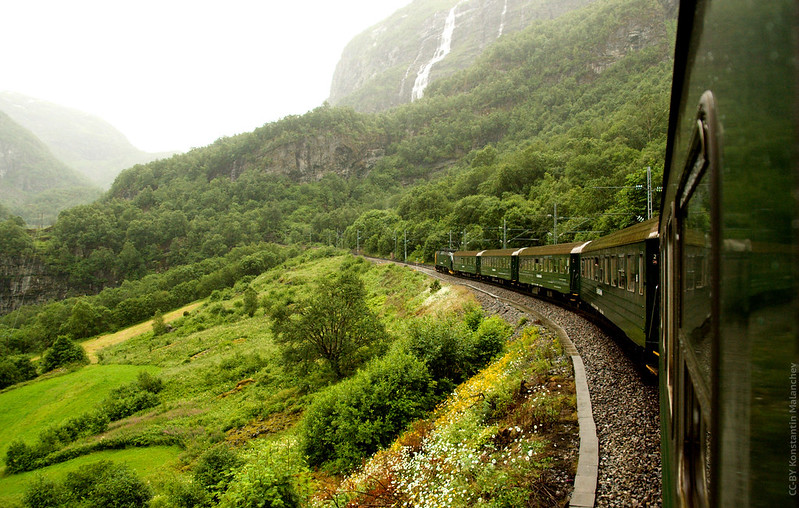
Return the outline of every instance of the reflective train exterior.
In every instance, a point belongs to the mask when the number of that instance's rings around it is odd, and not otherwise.
[[[660,219],[661,321],[660,374],[664,506],[780,507],[797,506],[797,416],[797,308],[797,113],[797,45],[799,41],[797,1],[703,0],[680,2],[668,141]]]

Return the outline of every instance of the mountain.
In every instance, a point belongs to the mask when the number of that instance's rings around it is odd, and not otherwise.
[[[335,105],[349,105],[359,111],[372,112],[379,111],[420,98],[424,93],[426,86],[472,64],[474,59],[503,36],[517,32],[536,22],[553,19],[591,3],[597,0],[416,0],[384,21],[372,27],[355,38],[347,45],[338,64],[332,81],[329,102]]]
[[[85,176],[98,187],[108,188],[120,171],[136,164],[148,162],[171,155],[171,153],[156,154],[143,152],[132,145],[122,133],[105,121],[97,117],[80,111],[12,92],[0,92],[0,109],[15,121],[30,131],[45,143],[56,157]]]
[[[287,117],[251,132],[220,139],[208,146],[124,170],[100,201],[62,212],[42,248],[53,268],[69,279],[70,290],[91,292],[159,271],[221,255],[237,247],[263,242],[332,244],[380,255],[429,260],[435,250],[454,241],[470,248],[494,248],[506,225],[512,247],[552,242],[555,215],[558,242],[586,240],[631,224],[646,214],[646,167],[651,167],[654,182],[662,170],[672,69],[674,10],[666,0],[599,0],[498,39],[466,68],[431,83],[421,99],[378,113],[360,113],[351,108],[326,105],[304,115]]]
[[[50,224],[55,221],[58,211],[98,198],[101,191],[85,177],[69,167],[53,155],[47,146],[31,132],[14,121],[0,110],[0,202],[14,214],[20,216],[30,225]]]

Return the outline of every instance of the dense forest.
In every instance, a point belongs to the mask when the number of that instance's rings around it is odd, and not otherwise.
[[[96,294],[85,301],[112,329],[206,295],[241,276],[282,260],[281,247],[268,247],[269,260],[255,260],[256,267],[243,267],[267,245],[330,245],[382,256],[430,261],[435,250],[444,247],[467,249],[543,244],[593,238],[646,218],[646,168],[652,169],[652,182],[660,182],[665,144],[674,21],[656,0],[608,0],[502,38],[468,69],[430,85],[424,99],[375,115],[324,105],[302,116],[289,117],[246,134],[220,139],[212,145],[124,171],[101,200],[63,211],[52,228],[30,235],[20,221],[7,217],[0,225],[3,256],[10,259],[38,259],[66,279],[74,295]],[[74,312],[74,300],[18,310],[0,321],[0,346],[5,354],[40,351],[49,346]],[[336,147],[328,168],[286,163],[321,145]],[[225,270],[237,271],[237,277],[223,275]],[[78,338],[92,331],[72,333]]]

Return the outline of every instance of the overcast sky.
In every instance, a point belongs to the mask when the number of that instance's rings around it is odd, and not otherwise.
[[[153,0],[5,0],[1,11],[0,36],[0,90],[17,92],[98,115],[124,133],[135,146],[146,151],[184,150],[207,145],[220,137],[245,132],[288,115],[300,115],[322,104],[329,94],[331,78],[344,46],[355,36],[412,1],[407,0]]]

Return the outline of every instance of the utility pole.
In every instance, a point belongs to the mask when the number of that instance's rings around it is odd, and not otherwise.
[[[554,245],[558,243],[557,222],[557,203],[555,203],[554,206],[554,228],[553,237]]]
[[[449,234],[449,249],[452,250],[452,231],[450,231]]]
[[[647,219],[651,219],[652,215],[652,210],[653,206],[652,199],[652,195],[651,172],[651,166],[647,166]]]
[[[503,249],[507,249],[507,227],[506,220],[507,219],[503,218],[503,241],[502,246],[503,244]]]

